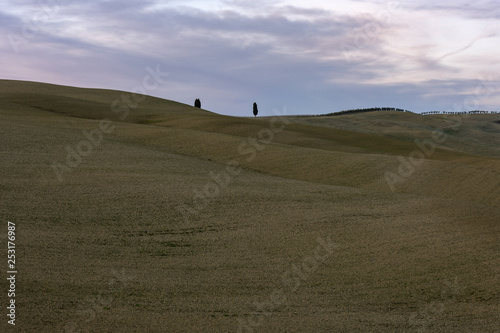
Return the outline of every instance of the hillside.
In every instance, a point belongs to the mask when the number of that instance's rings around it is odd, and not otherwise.
[[[17,222],[18,295],[17,330],[24,332],[146,332],[328,332],[332,331],[411,332],[492,332],[500,330],[498,311],[500,305],[499,280],[500,156],[498,115],[450,116],[387,112],[326,117],[298,117],[242,118],[225,116],[172,101],[109,90],[74,88],[40,83],[0,80],[0,170],[4,176],[0,182],[4,223]],[[0,287],[9,290],[6,281]]]

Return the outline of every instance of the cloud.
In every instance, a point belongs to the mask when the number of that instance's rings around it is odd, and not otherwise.
[[[449,15],[460,16],[466,18],[483,20],[488,19],[500,19],[500,10],[497,3],[495,1],[485,0],[475,1],[473,4],[469,1],[455,1],[453,0],[441,1],[437,4],[435,1],[423,0],[407,6],[413,10],[439,13],[441,15]]]

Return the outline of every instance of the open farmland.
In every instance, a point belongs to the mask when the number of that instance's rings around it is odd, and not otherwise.
[[[241,118],[224,116],[171,101],[142,96],[136,107],[111,107],[126,92],[84,89],[28,82],[0,80],[0,178],[2,252],[6,254],[7,221],[16,223],[16,329],[20,332],[500,332],[500,289],[500,115],[449,116],[388,112],[327,117],[299,117]],[[7,331],[8,281],[2,280],[3,331]]]

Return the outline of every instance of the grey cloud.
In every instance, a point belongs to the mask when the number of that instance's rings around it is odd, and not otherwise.
[[[483,0],[471,2],[463,0],[457,1],[450,0],[438,2],[426,0],[407,6],[413,10],[417,10],[439,12],[461,16],[467,18],[478,19],[482,20],[490,18],[499,19],[500,17],[500,9],[495,1]]]
[[[1,28],[7,30],[13,30],[21,28],[23,21],[19,18],[13,15],[4,12],[0,10],[0,16]]]

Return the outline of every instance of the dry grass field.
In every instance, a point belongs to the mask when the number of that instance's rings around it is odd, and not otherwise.
[[[1,283],[2,332],[443,332],[500,332],[500,115],[451,116],[385,112],[327,117],[281,117],[243,118],[223,116],[175,102],[115,91],[75,88],[36,83],[0,80],[1,236],[4,277],[7,273],[7,221],[16,222],[16,327],[7,324],[8,280]]]

